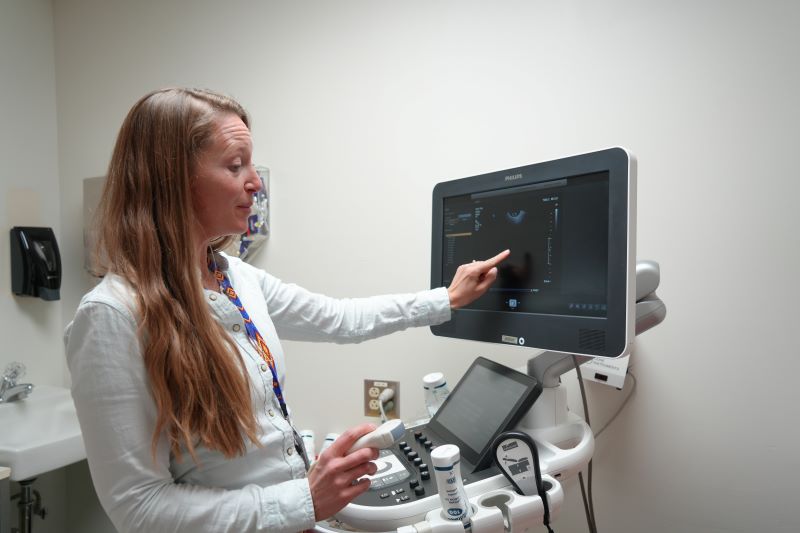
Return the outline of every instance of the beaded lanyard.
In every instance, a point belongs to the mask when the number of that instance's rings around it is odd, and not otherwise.
[[[274,393],[277,398],[285,419],[289,420],[288,410],[284,400],[281,388],[279,383],[274,359],[266,343],[247,313],[238,296],[228,280],[227,276],[218,269],[215,264],[209,263],[209,267],[221,289],[240,312],[244,321],[245,328],[249,339],[265,363],[269,366],[272,376],[272,385]]]

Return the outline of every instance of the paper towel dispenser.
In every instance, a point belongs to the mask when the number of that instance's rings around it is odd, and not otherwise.
[[[10,231],[12,291],[15,295],[22,295],[39,297],[45,300],[58,300],[60,296],[61,274],[61,261],[57,242],[52,228],[40,227],[13,227]]]

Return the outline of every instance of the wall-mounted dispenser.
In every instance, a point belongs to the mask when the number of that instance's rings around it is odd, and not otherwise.
[[[61,260],[54,232],[51,228],[35,227],[13,227],[10,231],[12,290],[13,294],[39,297],[45,300],[58,300],[60,296],[61,274]]]

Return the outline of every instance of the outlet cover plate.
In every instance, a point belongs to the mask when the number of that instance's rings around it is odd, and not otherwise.
[[[385,389],[390,388],[394,390],[394,397],[390,400],[395,405],[390,409],[385,411],[388,419],[399,418],[399,387],[400,383],[396,381],[369,379],[364,379],[364,415],[368,417],[380,418],[380,413],[378,397]]]

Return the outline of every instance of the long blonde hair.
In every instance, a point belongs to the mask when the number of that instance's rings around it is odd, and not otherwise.
[[[116,141],[98,211],[98,255],[106,271],[118,274],[129,282],[135,290],[140,321],[139,334],[151,393],[157,407],[157,420],[152,441],[153,455],[162,432],[166,433],[172,453],[180,460],[182,444],[196,460],[195,447],[200,444],[231,457],[245,453],[247,438],[257,443],[257,428],[244,364],[233,341],[212,316],[204,299],[197,252],[193,244],[195,218],[191,193],[194,168],[198,157],[211,141],[218,118],[223,114],[236,113],[249,128],[249,119],[244,109],[230,97],[204,90],[171,88],[152,92],[139,100],[125,118]]]

